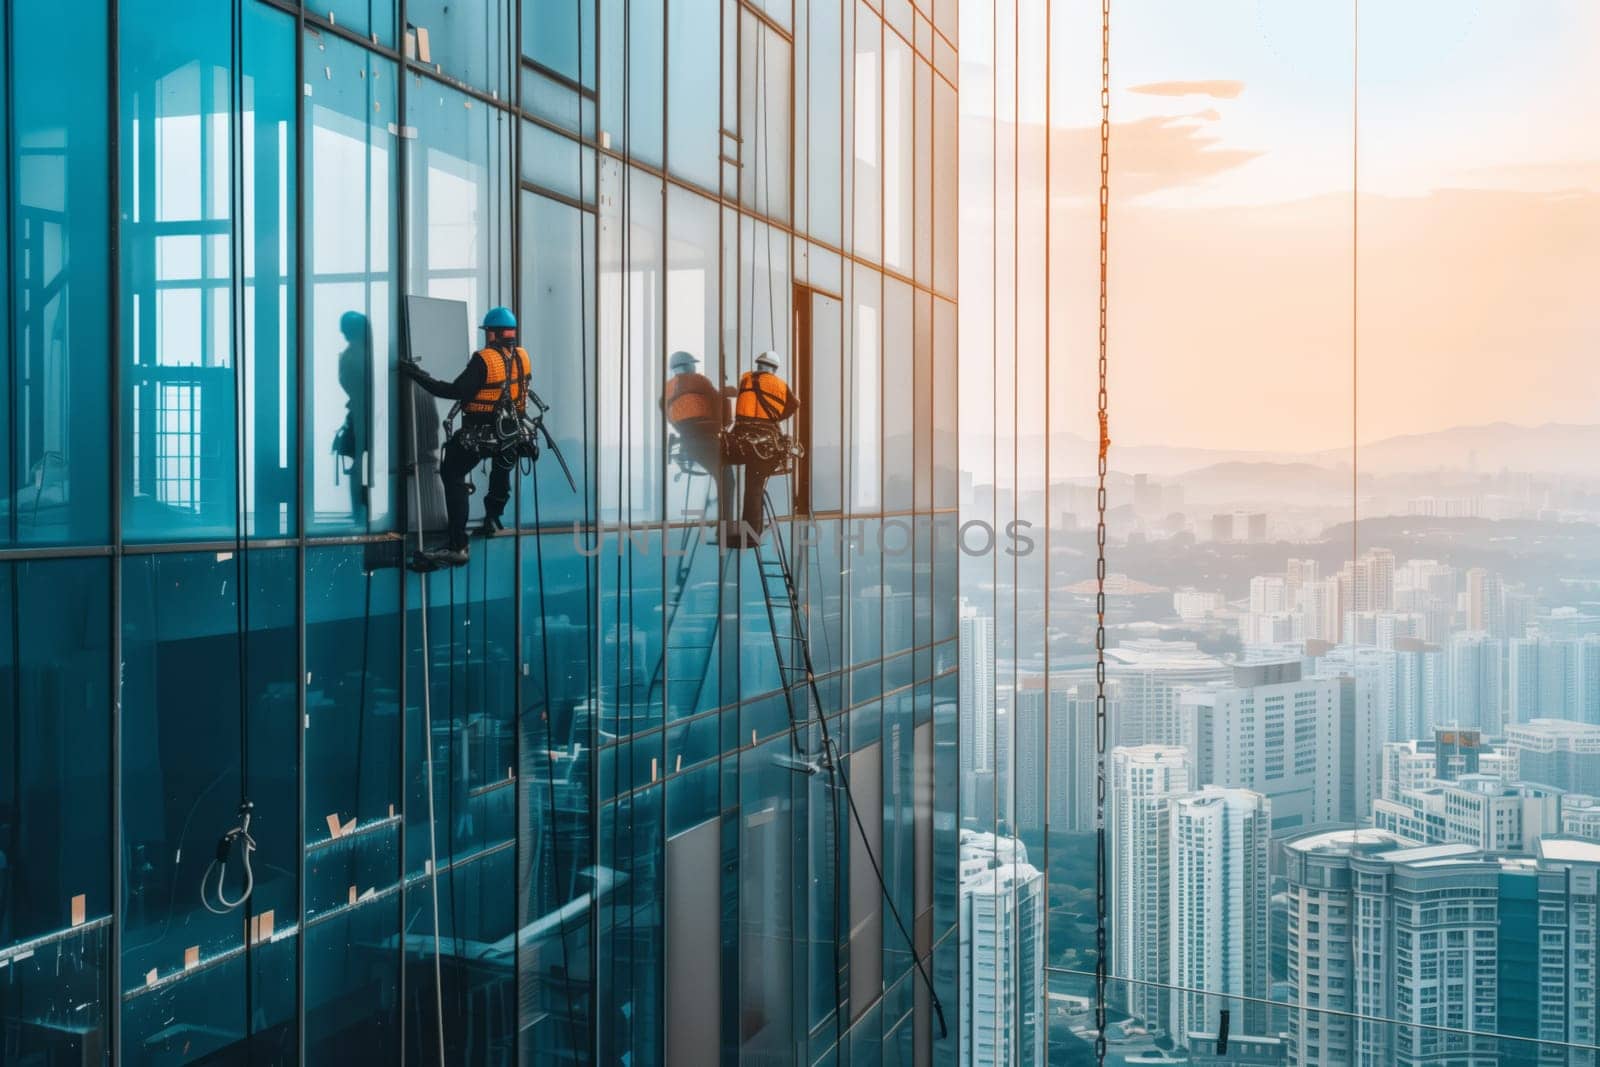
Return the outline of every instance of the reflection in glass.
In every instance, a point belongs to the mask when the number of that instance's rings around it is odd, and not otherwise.
[[[157,554],[126,557],[122,567],[123,602],[122,863],[125,899],[121,989],[131,998],[124,1010],[123,1055],[138,1064],[165,1050],[221,1048],[246,1032],[245,966],[252,968],[250,1029],[264,1034],[293,1017],[296,939],[289,937],[269,956],[259,944],[245,958],[243,913],[216,915],[202,905],[199,886],[214,855],[213,845],[237,819],[236,809],[247,798],[254,806],[254,885],[249,911],[274,929],[293,930],[297,899],[298,795],[295,577],[296,553],[291,548],[231,553]],[[228,873],[228,896],[239,895],[238,873]]]
[[[10,237],[0,263],[0,279],[15,315],[5,349],[4,413],[0,413],[0,523],[0,543],[77,543],[102,541],[106,538],[110,399],[106,391],[109,325],[105,295],[109,287],[105,120],[106,77],[101,63],[79,68],[61,63],[56,42],[69,35],[84,55],[105,55],[104,6],[73,0],[67,3],[18,5],[12,17],[12,128],[6,154],[11,181]]]
[[[393,276],[396,222],[393,207],[396,78],[394,65],[336,36],[308,31],[303,44],[325,73],[308,84],[306,154],[307,272],[303,299],[307,310],[306,469],[308,527],[317,532],[353,532],[392,528],[394,491],[391,365],[396,306]]]
[[[786,222],[789,216],[790,132],[790,46],[781,36],[746,10],[740,13],[740,68],[739,115],[741,143],[740,202],[759,214]]]
[[[231,117],[230,23],[227,8],[211,5],[172,34],[162,5],[136,0],[120,17],[122,139],[133,149],[123,155],[122,276],[125,338],[123,476],[125,536],[141,540],[233,535],[242,517],[248,534],[271,536],[294,530],[294,444],[287,433],[295,390],[290,354],[296,319],[288,274],[293,257],[295,203],[288,186],[295,172],[295,88],[277,74],[293,57],[292,20],[257,4],[244,8],[254,47],[246,51],[238,118]],[[234,218],[235,195],[244,215]]]

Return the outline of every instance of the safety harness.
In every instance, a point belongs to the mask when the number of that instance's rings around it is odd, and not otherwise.
[[[483,458],[492,459],[498,468],[511,469],[521,460],[536,461],[539,454],[537,437],[544,408],[542,404],[539,421],[529,417],[526,410],[531,374],[522,375],[523,363],[521,356],[497,343],[492,349],[501,357],[503,369],[499,392],[487,419],[467,423],[458,430],[454,428],[454,421],[469,401],[457,400],[444,421],[446,435],[452,443]],[[519,389],[513,394],[514,369]],[[490,349],[479,353],[480,359]]]
[[[576,484],[567,462],[543,421],[550,408],[531,387],[531,366],[527,367],[528,373],[516,379],[521,388],[513,395],[513,351],[499,344],[492,346],[502,358],[504,370],[500,391],[487,420],[469,422],[456,429],[454,423],[467,401],[456,401],[443,422],[446,439],[455,446],[483,459],[492,459],[498,469],[510,470],[521,462],[528,473],[541,454],[540,438],[557,460],[570,487],[576,492]],[[530,398],[537,411],[537,415],[529,415],[527,408]],[[522,370],[522,357],[516,356],[517,370]]]

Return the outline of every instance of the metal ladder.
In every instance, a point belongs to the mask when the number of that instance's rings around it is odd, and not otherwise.
[[[794,756],[800,763],[794,768],[810,775],[834,768],[834,753],[830,751],[831,735],[824,729],[825,744],[821,753],[812,753],[801,738],[800,729],[813,724],[813,711],[819,723],[825,712],[817,684],[804,612],[801,607],[789,553],[778,530],[777,518],[770,494],[764,494],[763,505],[766,527],[773,532],[770,548],[765,547],[765,540],[758,540],[754,548],[777,666],[786,701]],[[785,611],[775,606],[781,598]],[[796,699],[796,689],[801,690],[800,703]]]
[[[677,617],[704,538],[695,534],[704,528],[686,524],[680,538],[675,570],[664,610],[663,648],[646,689],[645,702],[648,707],[660,691],[665,716],[665,674],[668,655],[674,652],[704,652],[707,661],[697,673],[699,680],[693,703],[697,705],[705,682],[711,652],[715,648],[720,632],[722,617],[720,606],[705,643],[673,646],[671,642]],[[717,589],[724,588],[733,555],[722,556],[718,564]],[[708,475],[683,465],[682,475],[691,479]],[[669,453],[669,461],[675,457]]]

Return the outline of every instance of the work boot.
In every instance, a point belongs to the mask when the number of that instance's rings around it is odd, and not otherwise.
[[[429,558],[440,566],[458,567],[466,564],[469,559],[469,551],[466,546],[460,547],[446,547],[429,553]]]
[[[503,521],[497,516],[486,515],[475,531],[476,535],[485,538],[492,537],[498,532],[504,529]]]

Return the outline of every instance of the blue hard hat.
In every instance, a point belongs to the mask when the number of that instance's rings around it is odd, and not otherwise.
[[[496,306],[489,310],[482,321],[481,328],[486,329],[515,329],[517,325],[516,319],[511,310],[503,306]]]

